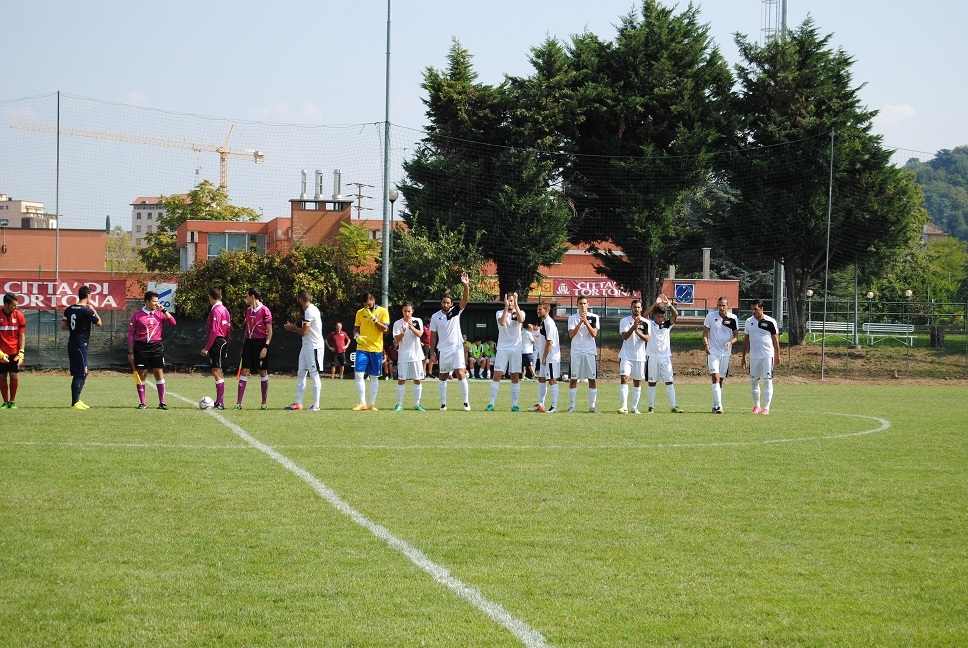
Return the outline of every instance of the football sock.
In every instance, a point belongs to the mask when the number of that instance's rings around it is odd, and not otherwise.
[[[569,404],[570,408],[575,408],[576,404],[577,394],[577,387],[573,388],[569,388]]]
[[[676,407],[676,396],[674,384],[667,384],[665,389],[671,407]]]
[[[416,405],[420,403],[422,395],[422,383],[415,383],[413,387],[413,392],[415,404]]]
[[[499,392],[500,384],[499,382],[491,381],[490,386],[490,397],[489,404],[493,406],[495,403]]]
[[[759,407],[760,403],[760,389],[758,380],[754,379],[751,382],[751,391],[753,403],[755,407]]]
[[[159,403],[165,403],[165,381],[166,380],[162,379],[156,382],[156,386],[158,393]]]
[[[321,392],[321,385],[322,383],[320,375],[317,371],[313,370],[311,376],[313,391],[314,398],[313,405],[319,405]]]
[[[398,381],[396,388],[396,404],[402,406],[405,395],[405,383],[399,383]]]
[[[510,388],[511,396],[512,406],[518,406],[519,402],[520,393],[521,387],[520,383],[512,383]]]
[[[303,396],[306,384],[306,378],[305,373],[301,372],[297,373],[296,386],[296,397],[295,402],[301,404],[303,400]]]
[[[653,385],[649,385],[647,389],[648,399],[648,406],[653,409],[655,404],[656,391],[656,387]]]
[[[73,377],[71,387],[72,401],[72,405],[80,400],[82,390],[84,385],[85,379],[84,377]]]
[[[15,374],[11,374],[10,377],[9,389],[10,395],[10,403],[16,400],[17,393],[19,384],[19,377]]]
[[[632,393],[632,400],[633,400],[632,404],[633,408],[637,408],[639,404],[641,397],[641,386],[637,387],[633,386]]]
[[[365,390],[364,379],[364,372],[355,372],[355,380],[358,397],[358,402],[361,404],[366,404]]]
[[[262,405],[267,403],[268,390],[269,384],[269,376],[267,375],[261,377],[260,383],[262,396]]]
[[[547,382],[539,382],[538,389],[538,404],[544,405],[545,400],[548,386]]]
[[[216,392],[216,403],[224,405],[224,399],[225,387],[224,380],[219,380],[215,382]]]
[[[721,388],[718,382],[712,384],[713,402],[713,406],[717,408],[721,407]]]
[[[622,409],[627,409],[628,397],[629,389],[628,384],[620,384],[619,389],[620,400]]]
[[[447,399],[447,379],[442,381],[438,381],[438,389],[440,400],[441,405],[446,405]]]
[[[773,393],[773,383],[772,379],[765,379],[764,382],[764,409],[769,410],[771,404]]]
[[[141,404],[144,404],[146,400],[146,389],[143,383],[137,386],[137,391],[139,398]]]
[[[458,382],[463,399],[463,403],[469,403],[469,383],[466,377],[463,379],[458,381]]]
[[[589,388],[589,407],[594,408],[597,403],[597,387],[595,388]]]
[[[379,380],[375,377],[373,377],[370,382],[369,392],[370,398],[369,404],[372,406],[375,406],[378,393],[380,385],[379,384]]]
[[[551,406],[556,409],[558,404],[559,394],[559,387],[558,383],[551,384]]]
[[[237,401],[238,405],[242,403],[248,380],[248,376],[242,376],[239,380],[238,386]]]

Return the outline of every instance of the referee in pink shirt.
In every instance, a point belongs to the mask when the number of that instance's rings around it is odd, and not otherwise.
[[[216,390],[215,409],[224,411],[224,395],[225,391],[223,369],[227,356],[228,339],[231,332],[231,319],[229,311],[222,303],[222,291],[217,288],[212,288],[208,291],[211,307],[207,320],[208,337],[205,346],[201,351],[201,355],[208,356]]]
[[[139,382],[137,389],[140,402],[137,409],[146,409],[146,397],[144,381],[150,368],[154,375],[159,401],[158,409],[168,410],[165,400],[164,351],[162,340],[162,328],[164,324],[176,325],[175,319],[159,302],[157,292],[149,291],[144,294],[144,307],[134,312],[130,318],[127,335],[128,359],[138,374]]]

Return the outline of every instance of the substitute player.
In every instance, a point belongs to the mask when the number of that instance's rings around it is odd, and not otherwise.
[[[224,395],[225,391],[223,370],[227,358],[228,340],[231,330],[231,318],[229,312],[222,302],[222,291],[217,288],[210,288],[209,293],[210,311],[207,317],[206,324],[208,335],[205,345],[200,354],[208,357],[213,377],[215,381],[216,395],[214,408],[218,410],[224,410]]]
[[[536,343],[536,349],[540,362],[538,377],[538,403],[528,411],[556,413],[559,395],[559,387],[557,383],[560,373],[560,347],[559,334],[556,323],[551,315],[551,305],[547,302],[538,303],[537,312],[539,321],[538,326],[538,339]],[[545,399],[550,388],[551,405],[547,410],[545,406]]]
[[[425,378],[424,365],[424,356],[421,343],[424,327],[420,319],[413,317],[414,308],[412,302],[406,301],[402,307],[402,318],[395,322],[393,328],[394,345],[398,348],[397,365],[397,384],[396,393],[397,401],[393,411],[402,411],[405,394],[406,380],[413,380],[413,394],[415,410],[422,412],[426,410],[421,406],[422,388],[421,381]]]
[[[738,321],[736,317],[729,309],[728,298],[724,296],[718,299],[717,310],[709,312],[704,319],[702,339],[707,357],[707,363],[712,382],[712,392],[713,400],[712,409],[713,413],[722,414],[722,387],[723,381],[728,375],[729,366],[733,344],[738,340]]]
[[[657,380],[664,381],[672,413],[683,413],[682,409],[677,407],[670,339],[670,332],[678,317],[674,302],[661,293],[655,302],[645,311],[644,316],[651,318],[649,336],[646,349],[647,361],[648,402],[650,414],[654,411]],[[665,319],[667,307],[670,312],[669,318]]]
[[[384,307],[376,305],[376,297],[368,293],[362,297],[363,306],[355,315],[354,338],[357,344],[354,371],[359,403],[351,409],[355,411],[371,410],[376,411],[376,399],[379,389],[379,379],[382,373],[384,342],[384,334],[390,330],[389,312]],[[364,382],[366,376],[370,376],[370,405],[367,405]]]
[[[617,412],[621,414],[628,413],[629,382],[631,378],[633,385],[631,410],[633,414],[640,414],[638,407],[641,395],[641,381],[645,379],[647,355],[646,349],[649,338],[648,332],[649,328],[648,320],[643,317],[641,300],[633,299],[630,305],[631,315],[624,317],[619,324],[619,331],[623,341],[619,354],[620,394],[621,406]]]
[[[751,381],[751,392],[754,406],[751,413],[769,415],[773,392],[773,374],[776,362],[780,355],[779,344],[779,327],[775,319],[765,315],[763,301],[756,299],[751,302],[752,316],[745,321],[744,336],[741,354],[741,366],[745,368],[747,364],[747,353],[749,353],[749,369]],[[759,384],[760,379],[764,382],[762,408],[761,407],[761,394]]]
[[[485,411],[493,411],[503,376],[509,372],[511,377],[511,412],[519,412],[520,383],[523,359],[522,350],[525,315],[518,304],[518,294],[514,292],[505,295],[504,308],[496,313],[498,329],[498,338],[496,354],[492,370],[492,379],[490,387],[490,399]]]
[[[260,376],[261,396],[261,410],[268,410],[267,400],[269,383],[268,370],[268,350],[273,337],[272,314],[269,308],[261,302],[262,293],[258,288],[252,287],[246,293],[245,329],[240,361],[240,375],[235,409],[241,410],[249,376],[252,370],[257,370]]]
[[[466,307],[469,300],[469,275],[465,272],[460,276],[463,287],[463,295],[458,307],[454,307],[452,297],[445,294],[441,300],[441,309],[432,316],[430,325],[431,335],[431,366],[436,355],[438,367],[438,387],[441,411],[447,411],[447,383],[450,372],[455,372],[464,402],[464,411],[471,410],[469,399],[469,385],[466,372],[464,340],[460,327],[460,316]]]
[[[596,340],[600,325],[600,319],[598,315],[588,310],[588,299],[583,296],[577,300],[578,311],[570,316],[568,322],[568,333],[571,340],[571,369],[568,412],[572,413],[576,412],[577,386],[579,380],[588,380],[589,390],[589,413],[599,413],[596,406],[597,396],[597,351]]]
[[[72,409],[89,410],[89,406],[81,401],[81,395],[88,373],[88,348],[92,323],[99,328],[103,325],[101,319],[89,302],[90,288],[82,285],[78,290],[76,303],[68,306],[65,310],[61,325],[62,330],[70,331],[67,347],[69,359],[70,372],[72,377],[71,388]]]
[[[17,296],[12,293],[6,293],[3,298],[3,307],[0,311],[0,394],[2,394],[3,402],[0,408],[11,409],[17,409],[16,398],[19,382],[19,373],[24,363],[26,319],[19,309]]]
[[[309,411],[320,411],[321,378],[323,350],[325,344],[322,331],[322,321],[319,309],[312,303],[308,291],[302,289],[297,295],[297,300],[303,311],[301,324],[298,326],[291,322],[286,322],[284,326],[285,330],[299,335],[303,338],[298,361],[295,400],[286,410],[302,410],[307,374],[311,380],[313,388],[313,405],[309,406]]]
[[[154,376],[159,400],[158,409],[168,410],[165,400],[164,349],[162,341],[163,324],[176,325],[175,318],[159,302],[158,293],[149,290],[144,296],[144,307],[131,315],[127,335],[128,357],[139,377],[137,388],[140,403],[138,409],[146,409],[146,389],[144,381],[150,368]]]

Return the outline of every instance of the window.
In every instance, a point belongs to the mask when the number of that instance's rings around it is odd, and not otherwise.
[[[136,233],[141,233],[142,229],[141,225],[137,225],[136,228]]]
[[[208,233],[208,257],[215,257],[223,251],[251,251],[264,254],[266,245],[266,236],[261,234],[253,234],[233,232],[229,233]]]
[[[141,212],[137,212],[137,215],[134,217],[137,218],[139,220],[141,220]]]
[[[147,218],[148,220],[152,220],[153,216],[153,214],[152,212],[148,212],[147,214]]]

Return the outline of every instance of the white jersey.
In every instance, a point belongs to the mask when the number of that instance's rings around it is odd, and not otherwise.
[[[596,342],[596,338],[592,336],[586,326],[581,324],[575,337],[571,339],[571,353],[580,353],[597,354]],[[597,330],[600,326],[600,317],[590,311],[586,313],[586,318],[591,326]],[[569,331],[574,329],[578,325],[581,320],[581,316],[578,312],[569,317],[568,324]]]
[[[554,319],[549,315],[542,320],[539,325],[538,337],[535,350],[543,364],[559,365],[561,356],[560,351],[559,333]],[[551,347],[546,358],[544,356],[544,351],[548,341],[551,341]]]
[[[460,326],[460,316],[461,312],[459,306],[453,305],[447,314],[441,310],[437,312],[432,316],[430,326],[431,333],[437,333],[437,346],[438,352],[446,350],[461,349],[464,343]]]
[[[398,363],[411,362],[422,362],[424,359],[421,343],[421,335],[423,331],[422,323],[419,318],[412,318],[411,322],[416,330],[416,332],[401,318],[394,323],[393,328],[393,334],[394,338],[401,333],[405,333],[398,346]]]
[[[525,329],[522,332],[522,341],[521,350],[522,354],[534,354],[535,338],[533,332],[529,330]]]
[[[646,361],[646,342],[633,333],[628,338],[624,340],[618,356],[620,360],[626,360],[636,362]],[[619,325],[619,333],[623,334],[630,329],[633,325],[635,318],[631,315],[622,319]],[[642,333],[648,334],[649,328],[647,319],[640,316],[638,326]]]
[[[307,321],[309,324],[309,332],[302,337],[302,348],[320,349],[324,347],[324,340],[322,330],[322,323],[320,311],[315,305],[309,303],[303,314],[303,327]]]
[[[738,318],[729,310],[725,317],[721,317],[718,310],[710,311],[705,317],[703,327],[709,330],[708,339],[711,354],[720,355],[730,355],[732,352],[732,347],[726,345],[733,340],[734,333],[738,328]]]
[[[775,354],[772,337],[775,334],[779,334],[779,328],[775,319],[764,314],[762,320],[757,321],[753,316],[746,320],[744,331],[749,343],[749,351],[750,363],[765,358],[774,358]]]
[[[500,322],[505,310],[501,310],[496,313],[496,319],[498,323],[498,339],[497,343],[498,349],[512,351],[516,350],[520,352],[522,345],[522,331],[524,323],[523,319],[519,321],[516,310],[510,311],[505,325],[501,326]]]
[[[646,353],[649,358],[671,358],[671,353],[670,332],[673,325],[670,320],[666,319],[661,325],[652,320],[649,320],[649,340],[646,347]]]

